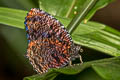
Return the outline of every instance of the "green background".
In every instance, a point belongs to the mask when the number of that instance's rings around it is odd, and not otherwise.
[[[119,13],[120,5],[119,7],[120,1],[118,0],[110,4],[109,3],[113,0],[101,0],[96,3],[96,4],[84,19],[88,21],[87,23],[82,22],[73,33],[71,36],[72,36],[73,41],[77,44],[82,45],[82,47],[84,51],[85,52],[81,53],[84,63],[83,65],[77,64],[73,66],[69,66],[64,68],[58,69],[52,69],[47,73],[42,75],[36,74],[29,62],[25,57],[26,52],[27,44],[26,34],[24,28],[24,19],[27,13],[31,8],[35,7],[39,7],[43,10],[51,14],[61,21],[62,24],[66,27],[74,16],[75,16],[74,11],[78,12],[83,8],[83,4],[87,1],[85,0],[38,0],[0,0],[0,39],[0,45],[1,43],[0,50],[1,55],[0,62],[0,70],[1,77],[0,75],[1,80],[22,80],[24,76],[25,78],[23,79],[28,80],[74,80],[119,80],[120,68],[120,58],[118,57],[120,54],[120,35],[119,28],[120,24],[118,24],[120,20],[119,21],[120,17]],[[99,10],[95,15],[93,14],[98,10]],[[78,60],[76,60],[75,62],[76,64]],[[104,7],[106,8],[102,9],[100,9]],[[113,27],[117,29],[115,29],[111,28]]]

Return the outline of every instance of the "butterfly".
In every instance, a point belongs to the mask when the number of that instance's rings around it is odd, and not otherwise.
[[[27,16],[25,18],[25,23],[24,21],[27,36],[28,42],[27,54],[26,55],[36,71],[39,73],[44,73],[48,71],[49,69],[54,68],[60,68],[65,66],[69,64],[70,62],[71,61],[79,56],[78,51],[79,53],[80,47],[76,46],[75,45],[72,40],[69,33],[68,32],[60,22],[55,18],[49,14],[48,13],[36,8],[32,8],[27,14]]]

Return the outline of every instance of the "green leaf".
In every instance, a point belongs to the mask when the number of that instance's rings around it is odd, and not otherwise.
[[[120,39],[120,32],[116,30],[109,27],[109,26],[94,22],[88,21],[86,24],[82,23],[79,25],[73,33],[72,36],[72,38],[76,44],[78,44],[94,49],[108,54],[114,56],[120,56],[120,46],[119,48],[120,42],[119,43]],[[65,23],[69,23],[70,21],[71,20],[67,19],[62,20],[61,18],[57,17],[56,18],[58,19],[66,25],[69,25]]]
[[[86,62],[81,65],[82,64],[76,64],[72,66],[68,66],[63,68],[57,69],[53,69],[49,70],[49,72],[45,74],[41,75],[39,74],[24,78],[24,80],[45,80],[50,79],[46,77],[49,75],[56,74],[54,75],[59,74],[74,75],[79,73],[89,67],[92,67],[99,75],[105,79],[112,80],[117,80],[119,79],[120,69],[118,69],[120,66],[120,62],[119,64],[120,60],[120,57],[113,57],[115,58],[110,58],[98,60],[94,61]],[[114,65],[111,65],[112,64]]]
[[[76,75],[77,79],[76,80],[105,80],[105,79],[103,79],[102,77],[98,75],[92,68],[88,68],[82,71],[81,73],[78,74],[78,77]],[[87,77],[86,76],[87,76]],[[75,79],[74,80],[75,80]]]
[[[89,28],[85,29],[82,30],[86,30],[82,33],[84,33],[88,30],[86,29],[91,30],[93,30],[95,31],[86,34],[82,34],[79,32],[76,31],[79,30],[83,28],[82,26],[82,28],[78,27],[72,35],[72,37],[75,43],[80,44],[84,46],[98,50],[113,56],[120,56],[120,46],[119,48],[120,42],[119,43],[120,39],[119,35],[112,34],[112,33],[117,32],[119,31],[115,31],[113,28],[113,31],[109,31],[109,32],[105,29],[107,29],[110,27],[108,26],[103,25],[105,26],[104,29],[101,29],[97,30],[94,28],[95,29],[90,28],[92,29]],[[93,26],[95,27],[94,24]],[[119,33],[120,35],[120,32]]]
[[[0,7],[0,23],[7,25],[9,25],[15,27],[24,29],[24,20],[27,13],[27,11],[20,10],[7,8]]]
[[[101,65],[101,63],[97,64],[93,64],[92,66],[95,71],[101,76],[105,79],[108,80],[119,80],[120,78],[119,73],[120,75],[120,64],[119,60],[117,61],[113,61],[115,60],[111,61],[110,63],[110,61],[106,63],[104,61]]]
[[[95,62],[95,64],[92,64],[92,68],[102,77],[107,80],[119,80],[120,78],[119,73],[120,75],[120,57],[114,57],[116,58],[107,59],[104,61],[102,62],[101,60],[99,63]]]
[[[75,43],[97,50],[108,54],[114,56],[120,56],[120,46],[119,48],[120,42],[119,43],[120,39],[120,32],[115,30],[115,29],[110,28],[110,27],[99,23],[88,21],[86,24],[82,23],[78,26],[76,30],[73,32],[72,37]],[[24,29],[24,19],[26,15],[27,11],[18,10],[14,9],[4,8],[0,8],[0,23],[5,24],[19,28]],[[61,21],[61,23],[62,23],[66,26],[68,25],[71,20],[69,19],[59,17],[55,16],[57,19]]]
[[[38,0],[33,0],[35,1],[31,0],[0,0],[0,5],[6,7],[19,9],[28,10],[31,8],[38,7],[38,4],[34,3]]]
[[[37,74],[29,77],[25,77],[24,80],[48,80],[46,79],[52,80],[60,73],[52,72],[53,71],[43,74],[39,75],[41,74]]]
[[[76,13],[80,11],[83,7],[84,3],[88,0],[66,0],[68,1],[64,0],[58,0],[60,1],[52,0],[39,0],[39,5],[41,9],[47,12],[56,16],[60,16],[65,18],[65,17],[69,18],[73,18],[73,17],[75,14]],[[86,17],[86,20],[88,20],[94,15],[97,10],[102,8],[106,6],[108,4],[114,0],[99,0],[92,10],[90,11]]]
[[[81,11],[78,12],[78,13],[72,20],[69,24],[67,28],[68,31],[71,35],[73,32],[83,20],[91,9],[93,8],[98,0],[87,0],[83,6],[83,9],[82,7]]]
[[[115,0],[98,0],[98,2],[96,4],[91,10],[88,14],[85,19],[88,21],[95,13],[96,11],[100,9],[105,7],[106,6],[110,3],[114,1]]]
[[[68,11],[69,13],[70,6],[73,5],[74,1],[75,0],[39,0],[39,4],[40,8],[41,9],[53,15],[58,16],[67,17],[68,12],[67,14]]]

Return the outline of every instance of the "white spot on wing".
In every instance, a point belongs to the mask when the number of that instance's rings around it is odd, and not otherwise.
[[[64,28],[64,26],[61,26],[61,28]]]
[[[41,13],[46,13],[43,11],[41,11]]]

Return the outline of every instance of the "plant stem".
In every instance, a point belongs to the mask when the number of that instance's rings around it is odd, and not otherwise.
[[[87,0],[84,5],[81,11],[79,12],[78,13],[72,20],[68,26],[67,29],[70,34],[72,34],[72,33],[77,27],[85,17],[87,13],[91,10],[98,0]]]

